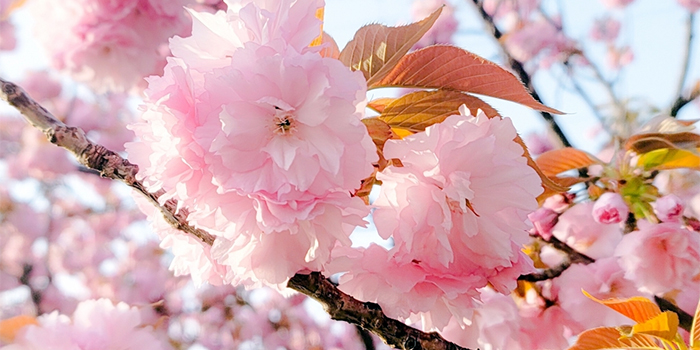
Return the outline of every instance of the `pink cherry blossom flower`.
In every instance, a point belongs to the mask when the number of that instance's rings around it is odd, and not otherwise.
[[[629,213],[629,208],[620,194],[611,192],[606,192],[600,196],[593,206],[592,210],[592,214],[595,221],[602,224],[613,224],[622,222],[627,220],[627,217]]]
[[[609,257],[613,255],[616,245],[622,238],[622,230],[619,224],[604,224],[596,221],[592,213],[594,203],[589,202],[576,204],[559,216],[559,220],[553,230],[553,236],[566,243],[571,247],[584,254],[594,259]]]
[[[138,308],[122,303],[115,305],[107,299],[89,300],[80,303],[70,318],[65,315],[60,315],[57,311],[38,317],[39,325],[30,325],[23,328],[18,334],[13,343],[0,349],[5,350],[25,350],[46,348],[47,344],[51,344],[51,349],[62,350],[82,349],[87,350],[110,349],[171,349],[166,340],[161,340],[149,326],[141,324],[141,319]]]
[[[71,0],[58,3],[50,0],[38,0],[30,5],[31,13],[38,19],[35,31],[37,38],[47,50],[55,68],[71,75],[74,79],[88,83],[98,90],[127,91],[138,85],[143,85],[143,77],[161,72],[165,63],[164,56],[160,49],[172,35],[180,33],[187,27],[188,21],[183,8],[188,0],[154,0],[144,1],[130,0],[113,2],[94,0]]]
[[[573,319],[586,329],[604,326],[612,327],[628,323],[629,319],[613,310],[590,299],[582,293],[582,289],[599,299],[618,298],[626,298],[639,295],[637,289],[632,282],[624,278],[625,272],[620,267],[615,256],[598,260],[590,265],[576,264],[572,265],[553,281],[555,292],[561,307],[570,314]]]
[[[620,257],[619,264],[625,271],[625,278],[632,280],[641,291],[656,294],[662,294],[682,287],[700,273],[700,238],[697,232],[691,231],[676,223],[669,223],[653,224],[643,221],[638,222],[639,230],[627,234],[618,245],[615,255]]]
[[[631,63],[634,59],[634,53],[629,46],[617,47],[612,47],[611,45],[608,49],[606,56],[606,62],[609,67],[614,70],[617,70]]]
[[[653,204],[654,211],[658,219],[664,222],[680,222],[682,218],[684,209],[684,205],[682,201],[679,197],[674,194],[668,194],[657,199]]]
[[[530,232],[539,236],[548,241],[552,236],[552,230],[558,220],[559,214],[550,209],[542,207],[532,213],[528,214],[528,218],[532,223],[534,227]]]
[[[164,199],[175,197],[190,208],[189,222],[217,236],[210,256],[227,271],[221,277],[225,283],[243,283],[250,287],[264,285],[283,287],[287,279],[299,270],[321,270],[336,243],[350,246],[349,235],[356,226],[366,224],[362,219],[369,211],[361,199],[349,196],[373,170],[372,163],[377,160],[376,149],[361,121],[366,101],[366,82],[360,72],[352,72],[340,62],[304,48],[318,33],[318,21],[313,14],[322,2],[305,0],[294,2],[257,1],[240,4],[231,2],[228,13],[192,13],[195,18],[192,37],[173,40],[171,46],[176,56],[168,62],[164,77],[150,77],[143,122],[132,126],[142,141],[128,145],[129,155],[143,169],[139,176],[152,189],[168,189]]]
[[[0,51],[9,51],[13,50],[16,46],[15,29],[14,25],[8,20],[0,20]]]
[[[448,117],[444,122],[431,126],[424,132],[386,143],[384,153],[387,157],[399,159],[404,167],[391,167],[376,175],[383,183],[373,216],[379,233],[384,238],[393,238],[394,246],[388,253],[375,247],[358,254],[334,252],[339,256],[350,254],[348,258],[330,268],[334,272],[349,271],[341,280],[340,287],[365,296],[365,300],[376,301],[393,315],[405,319],[418,316],[426,327],[444,328],[453,316],[462,326],[478,289],[489,283],[499,292],[507,293],[513,289],[518,276],[533,270],[530,259],[519,249],[528,240],[526,216],[537,207],[535,198],[541,189],[536,173],[527,165],[520,146],[513,142],[516,132],[508,119],[488,119],[482,112],[472,118],[463,107],[460,115]],[[387,291],[381,289],[365,291],[370,286],[385,286]],[[411,273],[397,273],[408,269]]]

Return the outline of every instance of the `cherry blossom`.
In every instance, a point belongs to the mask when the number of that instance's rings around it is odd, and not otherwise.
[[[620,194],[610,192],[606,192],[597,199],[592,209],[592,214],[595,221],[602,224],[612,224],[626,221],[629,213],[629,208]]]

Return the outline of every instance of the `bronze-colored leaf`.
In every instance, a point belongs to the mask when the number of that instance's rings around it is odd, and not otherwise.
[[[386,141],[393,138],[399,138],[393,131],[391,127],[383,121],[375,117],[370,118],[365,118],[361,120],[365,125],[372,140],[376,146],[379,159],[377,166],[379,171],[383,170],[389,163],[383,154],[383,148]]]
[[[436,90],[434,91],[419,91],[410,93],[394,100],[386,106],[379,118],[384,121],[393,128],[405,129],[414,132],[424,131],[428,127],[434,124],[442,122],[449,116],[459,114],[459,107],[464,104],[475,115],[477,110],[481,109],[490,118],[498,115],[497,111],[481,99],[460,92],[445,90]]]
[[[561,149],[553,150],[542,153],[537,159],[536,163],[545,175],[549,177],[553,177],[563,172],[586,167],[596,164],[602,164],[602,162],[592,155],[584,151],[572,148],[565,148]]]
[[[324,11],[324,7],[318,8],[315,14],[315,17],[321,21],[321,24],[319,30],[319,35],[311,42],[310,47],[317,46],[322,44],[324,40],[324,36],[325,32],[323,30]]]
[[[625,149],[634,151],[641,154],[664,148],[676,149],[695,149],[700,147],[700,135],[690,132],[681,132],[672,134],[660,133],[649,133],[633,135],[625,142]]]
[[[602,300],[595,298],[585,291],[582,292],[589,298],[601,304],[605,305],[623,315],[628,317],[638,323],[643,323],[658,316],[662,313],[658,306],[652,301],[643,297],[634,297],[626,299],[617,299],[617,298]]]
[[[379,98],[368,102],[367,107],[368,107],[378,112],[378,113],[382,113],[388,104],[389,104],[395,100],[397,99],[393,98]]]
[[[422,21],[399,27],[389,27],[378,24],[367,25],[359,29],[353,38],[340,53],[339,60],[352,69],[362,71],[369,86],[380,80],[390,72],[399,61],[409,50],[432,26],[442,12],[442,6]]]
[[[517,77],[492,62],[472,53],[456,47],[444,45],[439,45],[428,47],[408,54],[403,57],[388,75],[367,85],[373,88],[382,87],[410,87],[440,89],[445,89],[480,94],[515,102],[529,107],[538,110],[556,114],[562,114],[562,112],[544,105],[533,98]]]
[[[626,337],[618,329],[611,327],[601,327],[585,331],[580,334],[575,344],[567,350],[593,350],[616,349],[634,349],[665,350],[655,342],[653,337],[642,334],[635,334],[630,337]]]
[[[321,44],[325,44],[326,46],[322,48],[320,52],[319,52],[322,57],[328,57],[336,59],[339,57],[340,51],[336,42],[331,36],[324,31],[322,35],[322,39]]]

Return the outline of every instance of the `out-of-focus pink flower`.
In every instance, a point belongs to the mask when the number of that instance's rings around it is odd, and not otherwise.
[[[526,215],[537,208],[535,197],[541,192],[539,179],[522,156],[522,148],[514,142],[515,130],[508,119],[489,119],[482,112],[473,118],[463,107],[460,115],[448,117],[444,122],[431,126],[424,132],[386,143],[384,153],[387,157],[399,159],[404,166],[387,168],[376,177],[384,182],[373,215],[379,234],[384,238],[392,237],[395,245],[389,252],[382,255],[374,248],[345,262],[342,267],[336,266],[333,272],[349,271],[341,280],[341,287],[366,296],[365,300],[376,301],[394,316],[406,319],[416,313],[427,327],[445,328],[452,316],[461,324],[477,290],[489,282],[498,292],[507,293],[514,287],[518,276],[533,270],[530,259],[519,248],[528,241]],[[373,290],[380,279],[388,289]],[[411,269],[411,274],[398,274],[400,269]]]
[[[525,138],[525,142],[531,155],[538,155],[543,153],[554,149],[554,146],[548,136],[537,133],[529,133]]]
[[[620,47],[620,48],[611,46],[608,49],[606,57],[606,62],[611,69],[616,70],[620,69],[625,66],[629,64],[633,61],[634,57],[634,53],[629,46]]]
[[[522,349],[565,349],[570,346],[569,339],[584,330],[571,317],[571,316],[558,305],[548,307],[530,310],[526,314],[521,307],[521,332],[519,338],[519,343]]]
[[[598,41],[602,41],[610,43],[614,42],[617,38],[620,32],[621,24],[618,20],[610,17],[603,17],[595,21],[591,29],[590,36],[593,40]]]
[[[568,58],[570,52],[575,50],[574,45],[562,32],[562,31],[549,21],[543,19],[525,23],[524,25],[508,34],[505,38],[504,44],[511,55],[517,60],[521,62],[527,62],[541,55],[543,59],[541,63],[545,68],[553,62],[561,57]]]
[[[602,224],[613,224],[622,222],[627,220],[627,217],[629,213],[629,208],[620,194],[611,192],[606,192],[600,196],[593,206],[592,210],[592,214],[595,221]]]
[[[486,0],[483,3],[484,10],[496,19],[501,19],[505,17],[528,18],[533,11],[537,10],[537,9],[541,0]]]
[[[541,207],[532,213],[528,214],[528,218],[532,223],[534,227],[530,232],[539,236],[548,241],[552,236],[552,230],[558,220],[559,214],[550,209],[545,207]]]
[[[616,8],[621,9],[627,6],[633,2],[635,0],[601,0],[602,3],[607,7],[612,9]]]
[[[583,294],[582,289],[599,299],[618,298],[625,298],[640,295],[632,282],[624,278],[625,273],[620,267],[615,256],[598,260],[592,264],[574,264],[566,270],[557,278],[553,280],[553,287],[561,307],[570,314],[573,319],[580,323],[583,328],[587,329],[604,326],[614,327],[629,322],[628,318],[607,307],[592,300]]]
[[[116,305],[106,299],[84,301],[80,303],[71,317],[60,315],[57,311],[38,317],[39,325],[29,325],[20,330],[15,339],[13,344],[0,348],[4,350],[25,350],[46,348],[47,344],[51,344],[51,349],[62,350],[84,349],[88,350],[107,349],[172,349],[166,341],[159,339],[151,327],[141,324],[141,318],[138,309],[121,302]]]
[[[0,51],[8,51],[12,50],[16,47],[15,28],[13,24],[8,20],[0,20]]]
[[[61,84],[58,81],[51,77],[47,70],[42,71],[30,72],[22,83],[23,89],[34,99],[38,101],[42,101],[54,98],[60,95],[62,88]]]
[[[678,223],[669,223],[653,224],[643,221],[638,222],[639,230],[627,234],[618,245],[615,255],[620,257],[619,263],[625,271],[625,278],[632,280],[641,291],[656,294],[662,294],[682,287],[700,273],[700,237],[698,233],[684,228]]]
[[[166,44],[168,38],[186,29],[188,21],[183,8],[187,0],[157,0],[142,1],[130,0],[113,2],[94,0],[74,0],[58,2],[47,0],[38,0],[29,7],[37,19],[35,31],[37,37],[47,50],[54,67],[70,74],[75,79],[89,84],[99,90],[127,91],[138,85],[143,85],[143,77],[161,72],[166,60],[159,48]]]
[[[656,215],[659,220],[663,222],[680,222],[682,218],[684,209],[684,205],[682,201],[679,197],[674,194],[669,194],[659,198],[652,204]]]
[[[688,11],[693,12],[698,11],[700,8],[700,0],[677,0],[678,4],[682,6],[688,10]]]
[[[452,44],[452,37],[456,31],[459,23],[455,16],[453,7],[447,2],[443,0],[414,0],[411,9],[413,19],[416,21],[422,20],[427,17],[441,6],[443,6],[441,14],[433,25],[414,46],[414,49],[419,49],[430,45],[439,44]]]
[[[613,255],[616,245],[622,238],[622,230],[619,224],[603,224],[596,221],[593,216],[592,212],[594,203],[588,202],[575,205],[559,216],[559,220],[553,230],[553,236],[566,243],[574,249],[595,259],[609,257]]]

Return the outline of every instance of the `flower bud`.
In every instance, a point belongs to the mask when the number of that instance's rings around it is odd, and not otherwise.
[[[611,192],[607,192],[602,195],[599,198],[594,204],[592,212],[594,220],[599,223],[606,224],[612,224],[621,222],[626,220],[630,210],[620,194]]]
[[[656,214],[659,220],[663,222],[678,222],[682,218],[682,214],[684,210],[684,206],[681,199],[677,196],[673,194],[669,194],[664,196],[657,199],[653,206]]]

